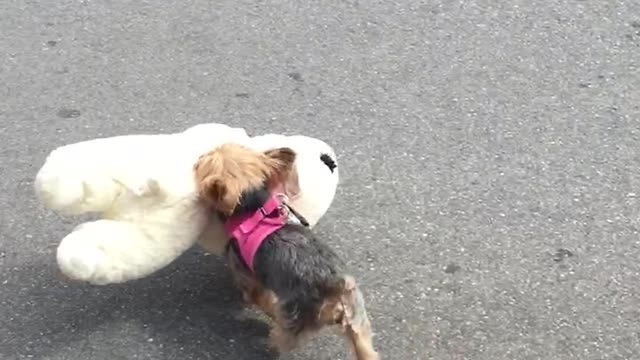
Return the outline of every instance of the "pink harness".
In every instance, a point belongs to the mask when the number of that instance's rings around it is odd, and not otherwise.
[[[227,233],[236,240],[240,250],[241,255],[245,263],[253,273],[253,264],[255,255],[262,242],[270,235],[284,226],[287,222],[287,212],[282,210],[282,202],[275,196],[271,196],[263,206],[255,212],[245,215],[230,218],[225,222],[224,227]]]

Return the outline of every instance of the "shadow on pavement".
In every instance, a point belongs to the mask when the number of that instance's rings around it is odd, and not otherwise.
[[[10,298],[6,309],[13,309],[14,316],[4,322],[9,335],[0,341],[0,354],[5,359],[28,357],[38,359],[83,356],[93,358],[92,352],[99,353],[101,358],[107,354],[112,354],[114,359],[130,358],[133,351],[136,358],[227,359],[273,359],[278,357],[267,350],[268,323],[254,316],[242,306],[241,298],[234,288],[224,263],[219,258],[194,251],[186,254],[168,267],[148,278],[125,284],[101,287],[82,284],[66,284],[57,277],[55,265],[30,266],[17,270],[11,283],[15,284],[17,296]]]

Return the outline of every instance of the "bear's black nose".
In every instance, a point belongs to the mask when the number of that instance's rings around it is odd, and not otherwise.
[[[333,174],[334,170],[337,166],[336,162],[332,159],[330,155],[326,154],[322,154],[320,157],[320,159],[329,169]]]

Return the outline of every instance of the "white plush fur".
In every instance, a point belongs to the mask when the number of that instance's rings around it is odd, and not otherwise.
[[[146,135],[130,135],[97,139],[64,146],[53,150],[36,176],[35,187],[37,196],[46,207],[66,215],[99,214],[101,219],[84,223],[78,226],[60,242],[57,252],[57,261],[61,272],[69,278],[99,285],[125,282],[147,276],[169,264],[197,242],[209,252],[221,254],[228,239],[217,217],[212,216],[197,201],[192,169],[198,157],[217,146],[229,142],[244,144],[260,151],[286,146],[297,152],[296,167],[298,171],[300,194],[290,199],[293,205],[313,226],[325,213],[333,200],[338,182],[338,168],[332,173],[320,159],[321,153],[327,153],[335,160],[334,150],[322,140],[304,136],[288,136],[272,134],[250,137],[244,130],[220,124],[201,124],[179,133]]]

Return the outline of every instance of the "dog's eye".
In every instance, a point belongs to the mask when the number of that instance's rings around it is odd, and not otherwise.
[[[322,154],[320,157],[320,159],[329,169],[333,174],[334,171],[337,166],[336,162],[332,159],[330,155],[326,154]]]

